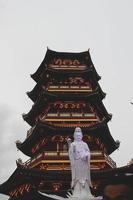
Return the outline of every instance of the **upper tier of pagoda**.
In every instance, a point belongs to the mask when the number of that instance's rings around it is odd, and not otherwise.
[[[66,122],[70,122],[67,126],[71,126],[71,123],[72,122],[78,123],[82,122],[85,123],[89,122],[87,126],[95,125],[97,123],[101,122],[106,119],[106,123],[107,122],[111,119],[112,115],[108,113],[105,107],[102,102],[96,99],[95,94],[91,99],[89,95],[74,96],[76,95],[65,96],[59,95],[50,95],[46,94],[46,95],[41,96],[29,112],[29,113],[23,115],[24,120],[32,126],[36,125],[39,121],[43,122],[47,122],[51,124],[62,126],[60,123],[61,121],[65,123]],[[78,125],[83,127],[82,123]],[[76,126],[77,125],[72,125],[72,126]]]
[[[56,94],[67,95],[68,97],[72,95],[77,95],[77,96],[81,95],[83,96],[87,94],[92,96],[95,92],[96,93],[98,94],[96,95],[102,99],[105,97],[105,93],[103,92],[94,75],[89,72],[87,72],[84,74],[72,74],[68,73],[63,75],[55,73],[51,74],[46,71],[45,71],[44,75],[42,78],[36,85],[33,89],[32,91],[28,92],[27,93],[30,98],[35,102],[38,98],[40,96],[44,93],[51,94]]]
[[[86,122],[89,123],[88,126],[96,124],[106,119],[107,123],[111,119],[111,115],[108,114],[101,100],[105,97],[105,94],[98,83],[100,77],[97,73],[95,69],[90,56],[89,51],[78,53],[68,53],[52,51],[48,49],[46,53],[45,57],[42,63],[36,72],[31,77],[38,82],[32,91],[27,94],[35,102],[29,113],[23,115],[24,120],[28,122],[32,127],[41,120],[41,121],[59,125],[60,120],[69,122],[67,126],[84,126]],[[80,124],[78,123],[83,122]]]
[[[44,59],[39,67],[35,73],[30,76],[37,82],[44,76],[45,71],[57,73],[59,74],[60,73],[65,74],[70,72],[73,74],[77,73],[78,74],[86,73],[88,71],[92,71],[98,81],[100,79],[100,77],[96,71],[91,59],[91,57],[89,51],[82,52],[78,53],[58,52],[47,49],[47,51]]]

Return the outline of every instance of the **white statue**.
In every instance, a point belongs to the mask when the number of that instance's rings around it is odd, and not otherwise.
[[[77,127],[74,132],[74,142],[71,143],[69,149],[69,156],[71,164],[72,180],[71,187],[74,187],[78,181],[82,186],[83,188],[85,185],[85,183],[88,183],[88,186],[92,187],[90,176],[90,151],[88,146],[87,143],[83,142],[82,139],[83,135],[82,134],[81,128]]]
[[[71,172],[72,176],[71,187],[73,189],[72,194],[68,193],[67,195],[66,193],[67,198],[64,198],[56,195],[52,195],[44,193],[40,193],[42,194],[53,199],[62,200],[91,200],[98,199],[93,197],[90,190],[90,187],[92,187],[90,175],[90,151],[88,146],[87,143],[83,142],[82,139],[83,135],[80,127],[76,127],[74,133],[74,140],[72,143],[70,138],[67,140],[69,148],[69,157],[71,165]]]
[[[86,143],[82,141],[83,135],[80,127],[76,127],[74,133],[74,142],[70,143],[70,139],[68,139],[69,149],[69,155],[71,166],[71,170],[72,178],[71,187],[74,188],[73,195],[74,197],[78,197],[79,196],[79,192],[80,190],[80,195],[83,191],[84,195],[86,192],[86,194],[91,196],[90,187],[92,187],[90,175],[90,151],[88,146],[87,143]]]

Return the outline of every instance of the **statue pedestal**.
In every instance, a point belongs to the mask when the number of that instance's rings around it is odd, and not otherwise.
[[[84,186],[78,182],[77,183],[74,188],[73,193],[71,197],[68,198],[72,199],[76,199],[85,200],[90,200],[94,199],[94,197],[91,193],[90,189],[87,183],[86,182]]]
[[[43,194],[45,196],[46,196],[53,199],[60,200],[95,200],[95,198],[91,193],[90,189],[87,183],[87,181],[83,187],[78,181],[77,184],[76,184],[72,193],[73,194],[68,193],[66,194],[67,198],[64,198],[60,196],[54,195],[44,193],[40,193]]]

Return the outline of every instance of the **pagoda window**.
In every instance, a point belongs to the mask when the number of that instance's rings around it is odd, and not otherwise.
[[[94,117],[97,116],[93,113],[84,113],[84,117]]]
[[[58,117],[58,113],[47,113],[47,115],[45,116],[50,117]]]
[[[81,113],[72,113],[72,117],[83,117],[83,114]]]
[[[64,89],[68,89],[70,87],[68,86],[61,86],[58,88]]]
[[[57,116],[64,117],[70,117],[72,115],[69,113],[59,113],[59,115]]]
[[[58,89],[59,88],[59,84],[54,83],[50,84],[50,82],[47,86],[48,91],[50,89]]]
[[[57,152],[52,152],[48,151],[43,153],[45,154],[43,155],[48,156],[57,156]]]

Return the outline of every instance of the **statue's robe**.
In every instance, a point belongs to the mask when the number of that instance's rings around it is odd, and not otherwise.
[[[69,149],[69,156],[71,165],[71,169],[72,177],[71,187],[75,187],[76,183],[79,182],[83,187],[87,182],[88,184],[88,186],[92,186],[91,182],[90,173],[90,151],[88,146],[87,143],[86,143],[82,141],[75,141],[71,143]]]

